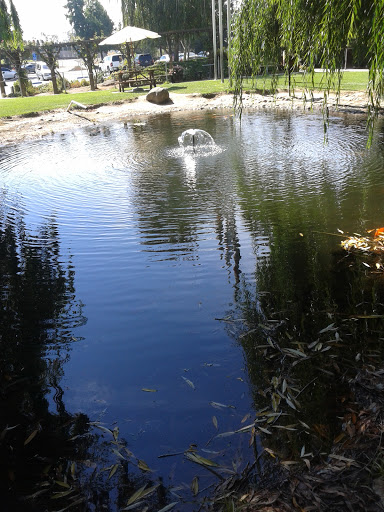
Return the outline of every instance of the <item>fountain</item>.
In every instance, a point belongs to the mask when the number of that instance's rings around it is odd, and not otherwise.
[[[210,151],[216,146],[214,140],[210,134],[203,130],[197,129],[188,129],[182,133],[178,139],[180,145],[185,152],[194,152],[192,153]]]

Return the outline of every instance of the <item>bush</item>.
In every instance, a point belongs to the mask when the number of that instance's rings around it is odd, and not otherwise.
[[[31,81],[28,81],[24,80],[26,89],[26,92],[27,96],[32,96],[36,95],[39,91],[33,86]],[[18,81],[17,80],[14,84],[14,95],[12,96],[20,96],[20,85]]]
[[[89,81],[85,79],[82,79],[80,83],[80,85],[81,87],[88,86],[90,85]]]
[[[74,80],[70,82],[70,88],[77,88],[81,86],[81,84],[79,80]]]

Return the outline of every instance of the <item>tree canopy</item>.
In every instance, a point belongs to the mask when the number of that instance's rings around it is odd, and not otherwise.
[[[306,72],[309,86],[312,80],[315,66],[325,69],[324,98],[333,87],[339,92],[338,80],[345,63],[345,48],[352,47],[363,49],[365,59],[369,67],[370,120],[375,118],[383,90],[384,49],[383,45],[384,29],[384,0],[243,0],[234,18],[231,63],[231,67],[237,98],[240,100],[244,76],[258,76],[266,66],[276,72],[282,65],[286,74],[299,67]],[[287,59],[282,64],[283,50]]]
[[[114,25],[107,12],[98,0],[67,0],[66,7],[68,11],[67,17],[74,29],[76,36],[85,39],[90,39],[94,37],[108,36],[112,33]]]
[[[137,25],[147,29],[162,32],[185,29],[206,27],[210,25],[210,3],[205,0],[198,0],[191,2],[188,0],[122,0],[122,9],[124,25]]]

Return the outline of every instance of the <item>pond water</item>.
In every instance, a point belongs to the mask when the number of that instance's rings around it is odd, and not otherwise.
[[[374,280],[360,260],[340,268],[340,232],[364,232],[383,225],[384,167],[383,134],[378,126],[371,149],[366,149],[367,134],[364,121],[356,117],[336,117],[331,120],[328,144],[324,144],[322,119],[319,115],[264,112],[243,115],[242,122],[227,112],[164,115],[125,123],[101,124],[0,150],[1,320],[0,340],[3,345],[3,374],[9,379],[25,379],[28,388],[19,390],[19,403],[39,429],[45,415],[69,417],[81,413],[101,426],[118,432],[139,468],[145,464],[154,471],[139,478],[161,479],[167,489],[181,486],[165,502],[178,501],[181,494],[190,492],[191,480],[198,474],[200,490],[212,484],[212,473],[182,456],[191,444],[197,444],[198,454],[234,470],[242,470],[260,449],[261,437],[249,449],[249,435],[221,436],[247,425],[265,405],[266,387],[275,373],[253,350],[257,339],[266,342],[275,325],[285,323],[287,336],[314,341],[320,330],[334,321],[335,310],[343,319],[360,312],[382,314],[380,277]],[[181,133],[190,128],[205,130],[215,139],[216,150],[205,154],[184,154],[177,141]],[[321,382],[320,394],[303,413],[307,424],[322,410],[329,422],[335,392],[330,381]],[[368,350],[378,350],[382,327],[379,317],[363,331],[377,333]],[[111,452],[103,455],[107,467],[116,463]],[[12,409],[1,412],[4,416],[17,414]],[[140,475],[140,470],[133,465],[130,472]],[[188,510],[186,503],[173,510]],[[98,429],[108,439],[108,432]]]

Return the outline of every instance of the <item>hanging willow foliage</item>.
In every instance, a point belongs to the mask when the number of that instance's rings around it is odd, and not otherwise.
[[[369,67],[369,124],[371,128],[377,116],[383,89],[384,47],[384,0],[242,0],[233,20],[233,31],[232,50],[230,58],[236,105],[241,111],[241,101],[244,79],[250,76],[255,84],[255,77],[265,73],[267,69],[275,78],[272,82],[272,88],[276,89],[276,73],[282,67],[286,75],[290,76],[291,71],[299,68],[305,71],[305,90],[310,91],[313,87],[315,66],[326,70],[323,84],[325,107],[329,91],[334,90],[339,98],[340,92],[340,82],[344,61],[345,49],[351,46],[364,49]],[[282,64],[283,51],[286,56]]]

